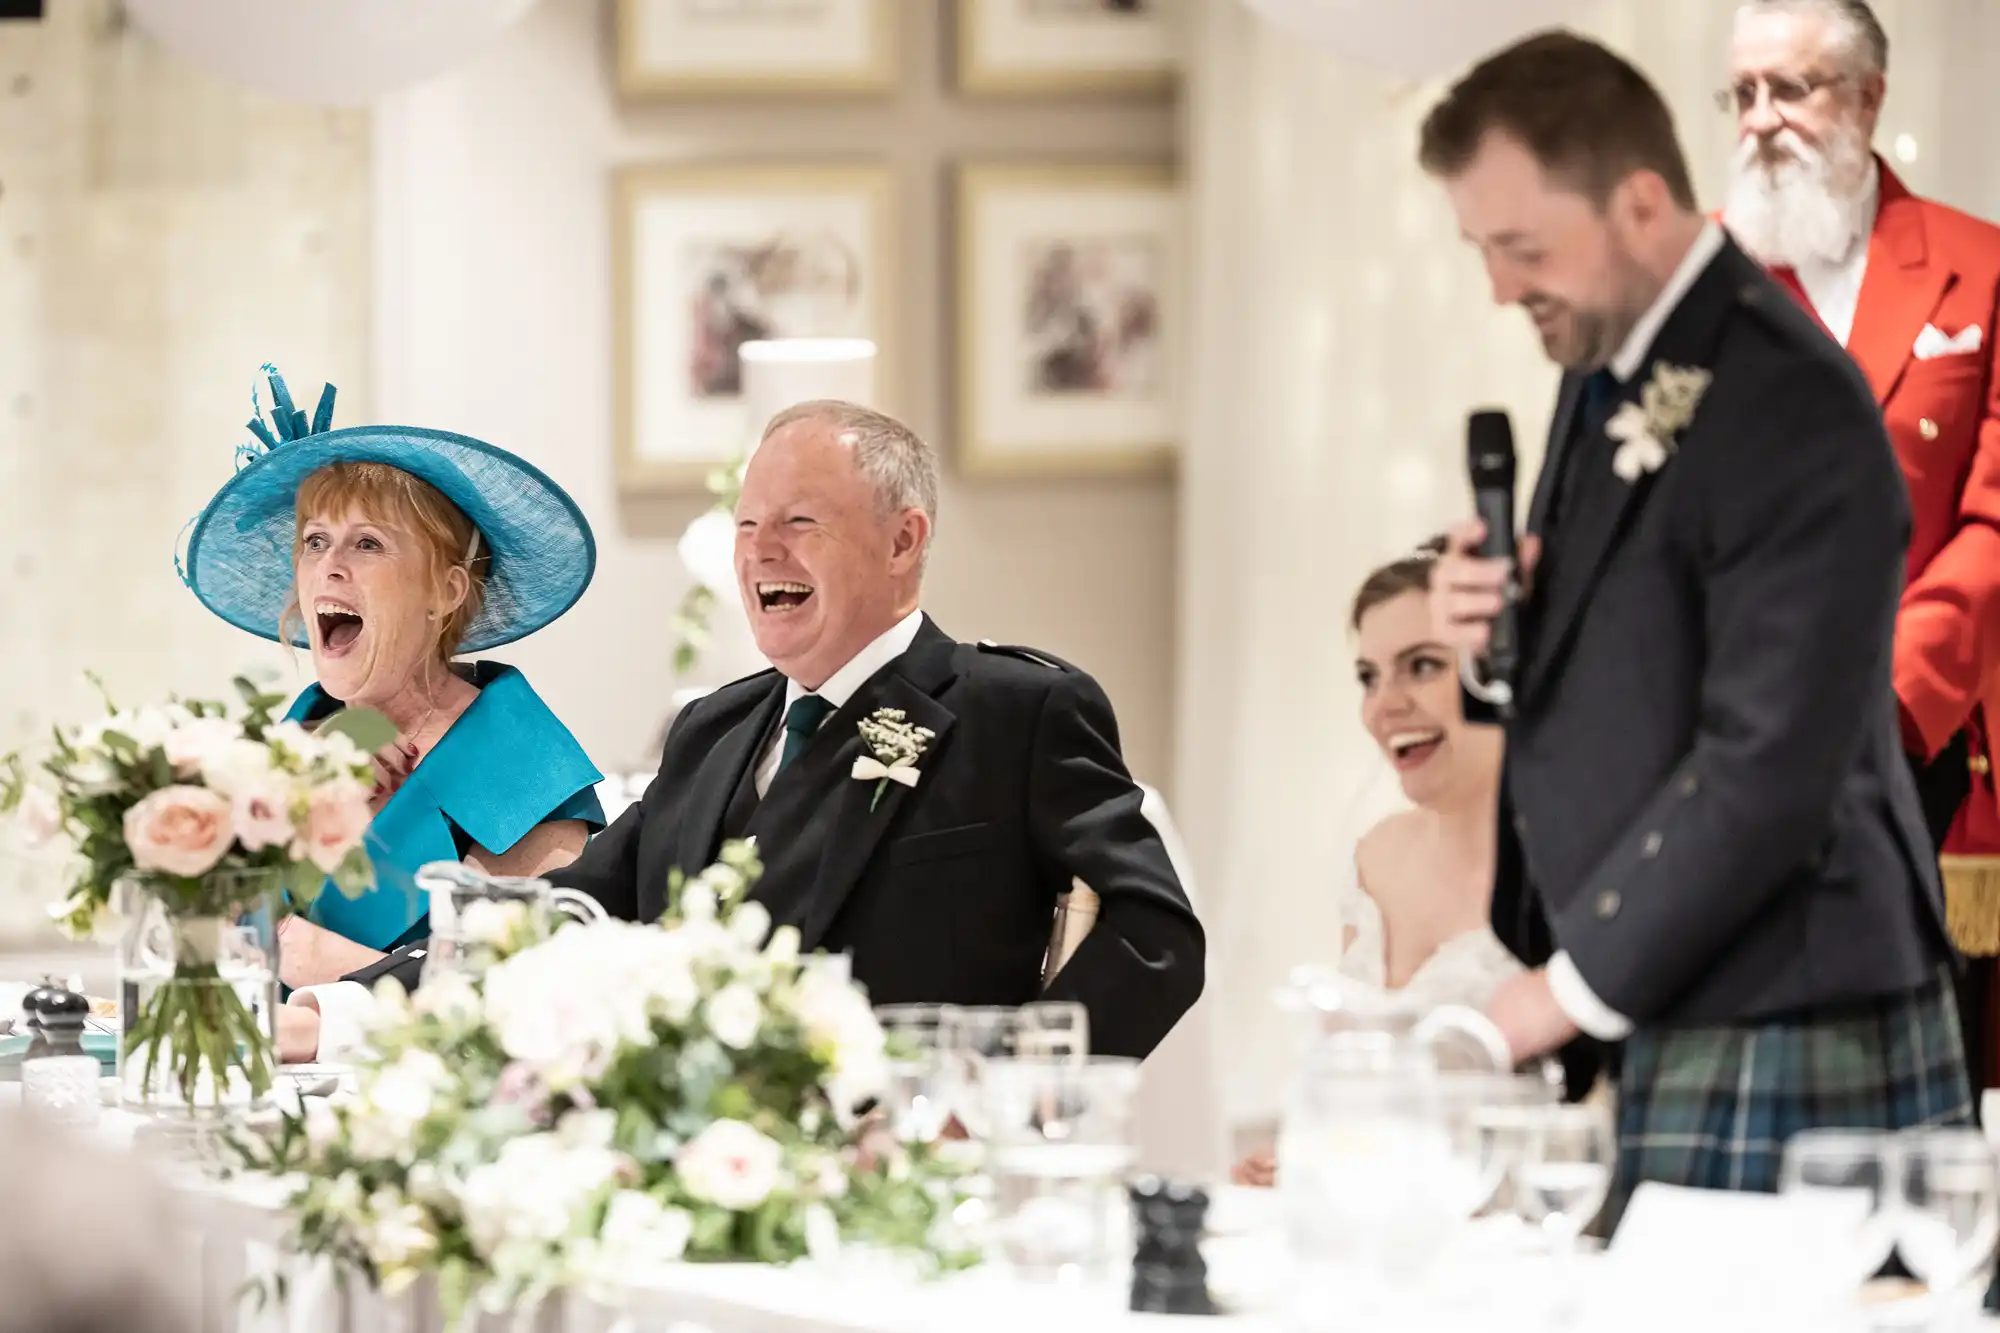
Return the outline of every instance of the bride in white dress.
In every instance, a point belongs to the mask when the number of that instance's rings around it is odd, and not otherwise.
[[[1494,936],[1488,921],[1496,852],[1495,825],[1502,747],[1499,728],[1468,726],[1462,715],[1455,658],[1432,637],[1428,583],[1438,543],[1372,572],[1356,594],[1351,621],[1357,642],[1357,673],[1363,691],[1362,722],[1394,769],[1409,808],[1387,816],[1362,835],[1335,886],[1341,922],[1340,975],[1400,993],[1420,1008],[1456,1003],[1482,1011],[1497,985],[1523,967]],[[1238,1184],[1269,1185],[1274,1175],[1270,1153],[1258,1153],[1233,1172]]]

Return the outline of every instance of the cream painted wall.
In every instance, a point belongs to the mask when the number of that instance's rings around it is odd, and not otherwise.
[[[169,690],[214,694],[245,666],[285,669],[285,655],[221,624],[178,584],[171,561],[178,532],[230,473],[257,365],[271,359],[297,376],[338,382],[342,421],[367,413],[369,159],[368,114],[272,104],[185,70],[119,24],[106,0],[53,0],[42,23],[0,23],[0,627],[0,753],[45,734],[52,721],[83,721],[96,704],[82,673],[94,669],[121,699],[149,699]],[[0,831],[0,935],[46,926],[47,865],[26,861]]]
[[[670,618],[686,584],[672,544],[701,500],[619,503],[612,483],[609,172],[623,162],[878,159],[894,166],[904,262],[897,320],[906,372],[899,413],[950,455],[948,164],[965,155],[1172,158],[1175,130],[1172,103],[1162,100],[971,104],[948,89],[943,0],[899,2],[906,80],[895,98],[874,102],[705,101],[621,109],[609,89],[609,7],[594,0],[545,0],[500,45],[435,83],[380,104],[375,127],[375,380],[383,416],[470,432],[523,453],[567,485],[595,522],[602,549],[597,583],[577,609],[550,631],[500,654],[523,668],[604,767],[656,763],[655,736],[672,688]],[[956,636],[1030,643],[1083,664],[1100,678],[1121,713],[1128,756],[1140,775],[1165,783],[1170,772],[1176,492],[1171,482],[968,484],[948,475],[926,606]]]
[[[1531,484],[1557,381],[1519,311],[1494,309],[1476,257],[1461,243],[1440,191],[1413,164],[1418,123],[1442,87],[1399,86],[1275,32],[1234,2],[1201,5],[1188,99],[1197,366],[1183,478],[1176,811],[1205,891],[1228,1112],[1239,1119],[1270,1113],[1281,1090],[1290,1044],[1269,995],[1293,963],[1331,961],[1339,945],[1331,892],[1356,835],[1395,800],[1395,784],[1360,727],[1344,608],[1364,573],[1467,511],[1462,431],[1468,410],[1494,404],[1512,411],[1525,491]],[[2000,171],[1989,148],[2000,97],[1978,54],[1992,51],[2000,10],[1991,0],[1877,0],[1892,41],[1890,93],[1879,145],[1889,152],[1907,134],[1915,157],[1896,165],[1913,188],[1992,216],[2000,213]],[[1596,0],[1578,25],[1634,58],[1670,99],[1706,205],[1719,203],[1734,131],[1710,98],[1721,83],[1735,0]]]

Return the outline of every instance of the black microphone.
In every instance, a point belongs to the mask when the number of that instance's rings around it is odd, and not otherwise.
[[[1515,525],[1513,520],[1516,459],[1510,419],[1504,411],[1487,409],[1470,414],[1467,425],[1468,472],[1476,512],[1486,528],[1477,556],[1517,560]],[[1496,707],[1503,716],[1511,716],[1520,652],[1516,607],[1518,582],[1510,580],[1506,603],[1491,623],[1488,649],[1479,661],[1479,681],[1465,681],[1475,696]]]

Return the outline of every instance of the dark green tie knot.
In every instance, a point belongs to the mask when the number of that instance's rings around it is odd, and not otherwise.
[[[829,701],[813,693],[801,696],[790,705],[785,717],[785,738],[778,771],[782,772],[802,753],[835,706]]]

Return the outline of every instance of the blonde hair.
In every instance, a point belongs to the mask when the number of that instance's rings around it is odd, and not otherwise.
[[[437,620],[435,648],[438,659],[449,662],[482,608],[492,555],[471,520],[439,490],[410,473],[383,463],[339,461],[312,472],[297,491],[293,564],[295,569],[302,551],[305,529],[314,521],[356,512],[399,529],[415,539],[424,556],[428,595],[440,601],[445,598],[451,569],[465,569],[469,582],[464,600]],[[280,618],[279,640],[290,643],[292,629],[304,623],[295,585]]]

